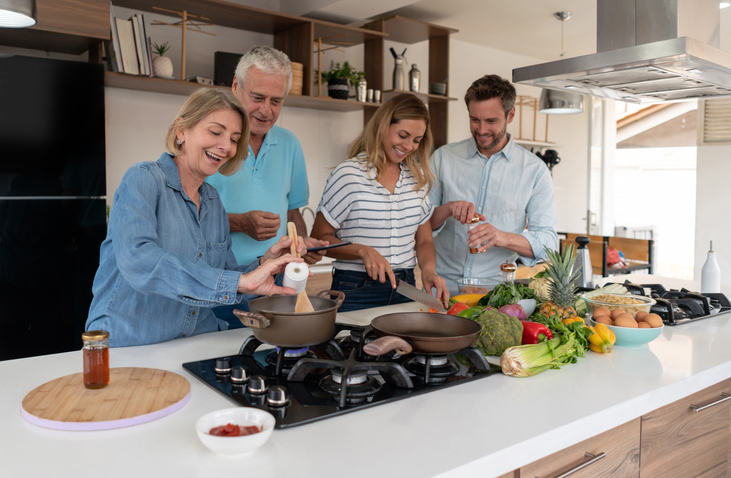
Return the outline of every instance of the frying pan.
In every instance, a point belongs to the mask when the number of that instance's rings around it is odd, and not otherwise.
[[[424,354],[444,354],[453,353],[473,345],[477,340],[482,329],[481,324],[466,318],[444,314],[424,312],[411,312],[382,315],[372,320],[371,326],[379,338],[363,346],[363,350],[369,355],[376,356],[395,350],[399,353],[404,354],[414,352]]]

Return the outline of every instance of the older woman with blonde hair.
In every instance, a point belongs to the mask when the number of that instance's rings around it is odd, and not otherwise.
[[[446,305],[449,295],[445,281],[435,273],[436,257],[429,220],[433,211],[427,195],[433,180],[428,163],[433,144],[429,123],[429,114],[424,104],[414,95],[402,94],[393,97],[381,106],[349,148],[348,159],[336,167],[328,179],[317,213],[311,236],[334,243],[351,240],[353,244],[328,251],[328,255],[335,258],[332,289],[343,291],[346,297],[340,312],[405,302],[409,300],[394,291],[398,279],[415,285],[414,269],[418,261],[424,288],[431,293],[434,288],[437,297]]]
[[[157,161],[136,164],[128,170],[115,193],[106,238],[100,248],[100,262],[92,289],[94,295],[86,325],[86,330],[99,329],[109,331],[111,346],[139,345],[164,341],[227,328],[226,322],[215,317],[211,309],[215,306],[241,303],[255,295],[292,294],[295,290],[276,286],[272,276],[282,271],[288,262],[303,261],[288,254],[291,239],[285,237],[275,244],[257,262],[239,267],[232,252],[227,216],[216,190],[203,180],[214,173],[232,174],[240,167],[248,151],[249,117],[230,91],[200,88],[187,99],[167,132],[166,150]]]

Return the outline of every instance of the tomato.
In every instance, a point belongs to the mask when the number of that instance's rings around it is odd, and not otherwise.
[[[451,306],[447,312],[448,315],[457,315],[461,312],[469,308],[470,308],[470,306],[466,304],[459,302],[457,302]]]

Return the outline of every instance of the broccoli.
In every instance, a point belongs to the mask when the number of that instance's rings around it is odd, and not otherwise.
[[[523,326],[519,319],[500,312],[494,309],[492,310],[484,310],[479,316],[475,315],[472,319],[482,325],[482,330],[478,339],[474,346],[480,350],[485,355],[501,355],[507,348],[521,344],[522,340]]]

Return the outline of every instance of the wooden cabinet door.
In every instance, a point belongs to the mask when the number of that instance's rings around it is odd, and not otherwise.
[[[642,416],[641,451],[641,478],[685,478],[698,477],[707,478],[727,476],[727,462],[730,445],[731,401],[725,401],[698,412],[694,412],[690,405],[701,406],[713,403],[722,399],[722,393],[731,393],[731,381],[727,380],[688,397]]]
[[[576,468],[591,459],[586,453],[597,456],[604,452],[604,457],[570,474],[571,478],[626,478],[639,477],[640,453],[640,417],[606,432],[586,440],[521,468],[520,473],[520,478],[549,478],[557,476]]]

